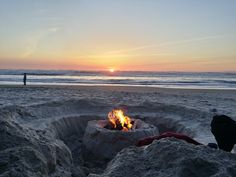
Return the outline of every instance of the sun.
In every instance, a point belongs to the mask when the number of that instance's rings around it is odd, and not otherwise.
[[[112,67],[111,69],[110,67],[109,72],[113,73],[115,71]]]

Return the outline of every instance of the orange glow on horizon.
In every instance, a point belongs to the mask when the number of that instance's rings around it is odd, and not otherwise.
[[[110,68],[109,71],[110,72],[112,73],[116,71],[112,68]]]

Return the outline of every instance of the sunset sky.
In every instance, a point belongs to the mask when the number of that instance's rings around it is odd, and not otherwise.
[[[0,69],[64,69],[87,70],[102,70],[112,68],[116,70],[180,71],[236,71],[236,0],[0,0]]]

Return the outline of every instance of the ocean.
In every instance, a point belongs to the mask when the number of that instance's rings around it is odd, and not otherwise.
[[[144,86],[151,87],[174,88],[182,88],[205,89],[236,89],[236,73],[234,72],[221,73],[217,72],[160,72],[122,71],[116,71],[112,73],[108,71],[87,71],[65,70],[0,70],[0,85],[23,85],[23,74],[27,72],[27,84],[30,85],[104,85],[127,86]]]

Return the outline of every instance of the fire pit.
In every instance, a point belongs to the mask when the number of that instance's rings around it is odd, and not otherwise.
[[[153,125],[148,124],[139,119],[132,119],[127,116],[125,116],[123,110],[117,109],[109,112],[107,120],[97,120],[89,121],[86,128],[83,140],[83,144],[86,150],[88,155],[91,156],[102,159],[111,159],[122,149],[131,145],[134,145],[138,140],[148,136],[158,135],[159,133],[158,129]]]

